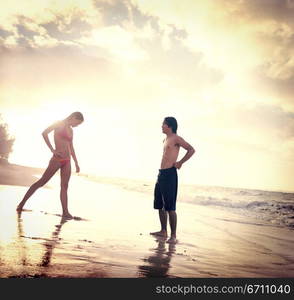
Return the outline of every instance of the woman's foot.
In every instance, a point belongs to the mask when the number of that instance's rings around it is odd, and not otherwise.
[[[156,232],[152,232],[149,234],[157,236],[164,237],[166,238],[167,236],[167,231],[163,230]]]
[[[70,213],[66,212],[68,213],[63,213],[62,218],[69,219],[73,219],[73,217]]]
[[[16,211],[21,212],[23,209],[23,205],[19,204],[16,209]]]

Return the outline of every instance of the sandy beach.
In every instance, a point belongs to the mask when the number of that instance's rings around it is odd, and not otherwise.
[[[152,209],[153,197],[151,193],[120,186],[113,181],[95,182],[81,176],[72,175],[69,191],[69,208],[71,213],[80,219],[64,221],[59,215],[61,211],[59,196],[59,174],[55,175],[47,186],[37,191],[25,206],[27,210],[18,215],[15,209],[27,189],[28,181],[21,185],[19,181],[25,175],[32,180],[40,176],[39,170],[14,166],[9,173],[9,181],[3,166],[1,171],[0,184],[0,225],[2,229],[0,235],[0,278],[23,277],[99,277],[122,278],[153,277],[182,277],[186,278],[209,277],[251,277],[294,277],[294,256],[293,252],[294,238],[292,229],[275,226],[249,217],[243,218],[235,214],[219,209],[186,203],[179,201],[177,205],[178,221],[178,244],[168,244],[165,239],[152,237],[149,233],[159,229],[157,212]],[[140,183],[146,187],[152,188],[149,183]]]

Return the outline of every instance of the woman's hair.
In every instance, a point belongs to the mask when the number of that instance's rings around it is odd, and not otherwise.
[[[175,133],[177,132],[177,126],[178,128],[177,120],[173,117],[167,117],[164,119],[164,123],[167,124],[168,127],[171,128],[172,128],[172,132]]]
[[[73,112],[73,113],[69,115],[66,119],[67,120],[74,118],[79,120],[84,121],[84,118],[82,113],[80,112]]]

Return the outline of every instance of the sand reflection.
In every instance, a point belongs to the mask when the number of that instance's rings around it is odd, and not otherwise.
[[[52,233],[50,238],[41,238],[30,236],[26,236],[24,232],[23,225],[23,221],[21,217],[21,212],[17,214],[17,240],[19,252],[20,261],[20,265],[24,267],[28,267],[27,271],[24,269],[22,273],[27,273],[32,266],[36,273],[38,267],[48,267],[50,264],[54,249],[61,239],[59,236],[61,232],[62,226],[69,220],[63,217],[58,224],[54,226],[54,230]],[[45,250],[43,255],[41,250],[41,256],[37,255],[39,258],[37,262],[32,263],[31,258],[32,254],[31,251],[31,247],[27,247],[27,244],[24,239],[39,240],[45,240],[38,248],[42,248],[41,246],[45,246]],[[38,249],[39,253],[41,249]],[[42,270],[43,272],[46,270]]]
[[[56,244],[58,244],[60,239],[59,236],[62,226],[69,220],[65,218],[61,218],[61,220],[59,224],[54,226],[56,227],[55,231],[53,231],[51,239],[47,241],[44,243],[45,247],[45,252],[42,258],[42,260],[40,264],[40,266],[45,267],[47,267],[50,263],[52,257],[53,249],[55,248]]]
[[[176,251],[176,244],[171,243],[167,243],[165,238],[156,238],[155,241],[158,247],[151,249],[152,253],[148,258],[141,259],[147,264],[139,266],[139,275],[143,277],[169,277],[168,271],[169,271],[171,264],[171,260],[173,255]]]

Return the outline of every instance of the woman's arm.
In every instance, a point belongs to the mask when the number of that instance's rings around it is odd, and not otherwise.
[[[73,145],[73,143],[71,140],[70,144],[70,148],[71,156],[72,156],[75,163],[76,168],[76,172],[79,173],[80,171],[80,167],[79,167],[75,152]]]
[[[50,150],[53,154],[56,154],[56,152],[54,148],[52,146],[49,139],[48,134],[59,126],[59,123],[58,122],[53,124],[52,125],[45,129],[42,133],[42,135],[46,143]]]

